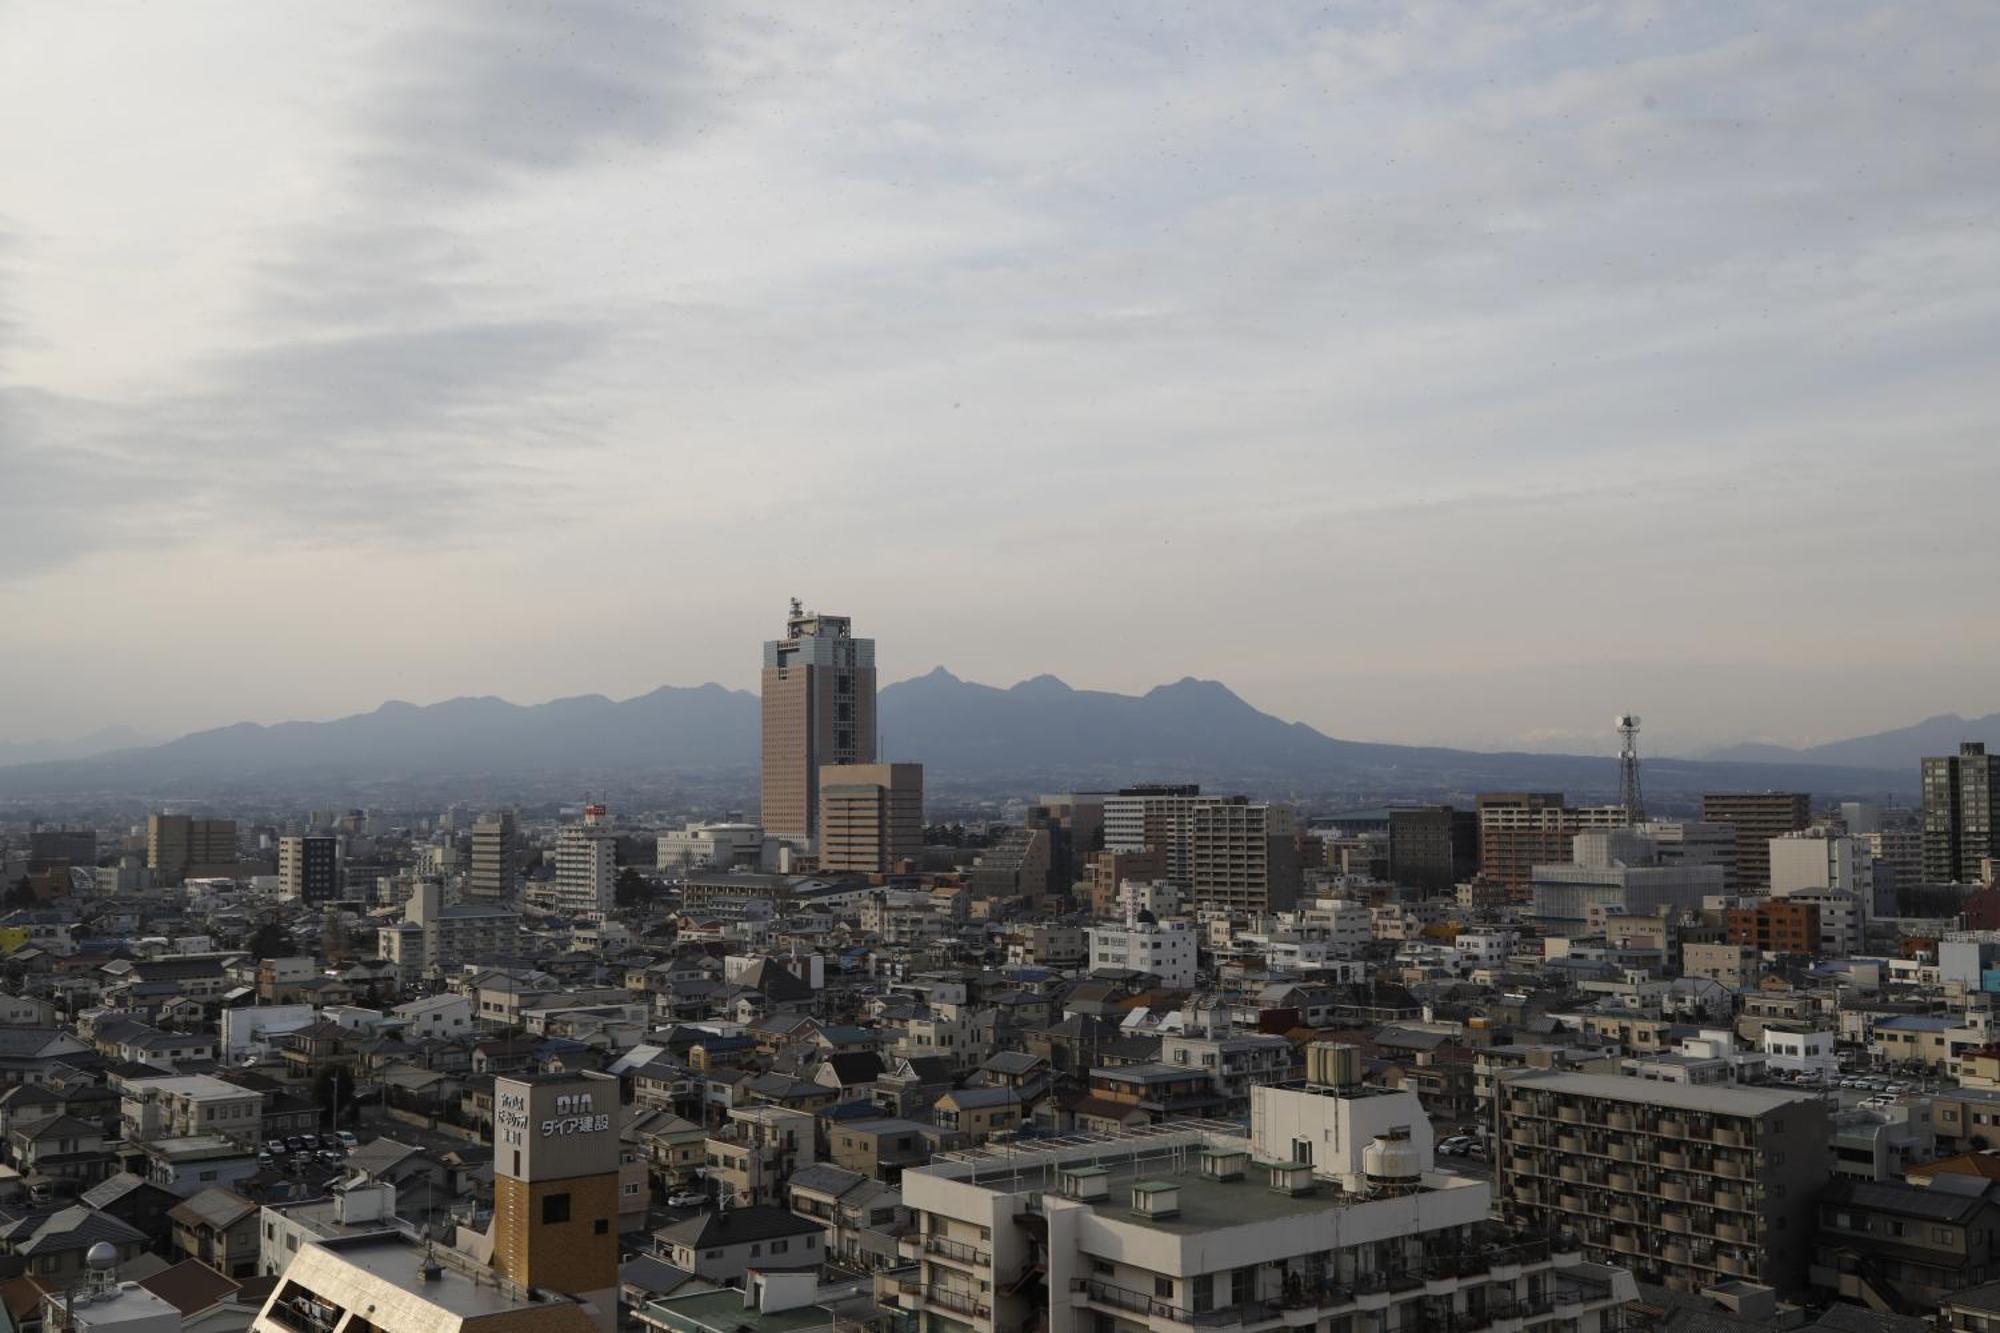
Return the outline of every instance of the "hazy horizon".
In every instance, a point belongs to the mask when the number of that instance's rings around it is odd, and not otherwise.
[[[367,714],[396,703],[424,708],[460,698],[498,698],[514,706],[531,707],[565,699],[601,697],[620,702],[662,688],[699,689],[713,686],[754,697],[758,691],[755,679],[741,685],[717,681],[687,682],[664,681],[648,689],[629,694],[584,690],[543,697],[525,698],[466,693],[423,699],[385,698],[365,707],[317,716],[281,715],[260,718],[234,717],[184,731],[152,732],[125,724],[113,724],[80,736],[48,736],[28,738],[0,738],[0,764],[27,761],[9,756],[9,747],[25,748],[41,745],[53,747],[116,736],[118,744],[88,747],[78,753],[164,743],[188,734],[245,723],[267,726],[290,722],[324,723]],[[1607,723],[1599,732],[1586,731],[1533,737],[1511,742],[1500,740],[1482,744],[1459,740],[1421,741],[1399,736],[1326,733],[1338,739],[1399,744],[1442,744],[1477,750],[1516,749],[1531,753],[1614,754],[1617,746],[1616,731]],[[1011,681],[980,680],[941,663],[929,670],[943,670],[971,684],[1007,690],[1041,677],[1054,676],[1071,689],[1129,695],[1142,694],[1192,677],[1176,677],[1134,690],[1106,690],[1065,679],[1053,671]],[[1649,739],[1642,748],[1657,757],[1695,757],[1718,744],[1656,746]],[[1741,741],[1807,746],[1871,733],[1854,732],[1792,741],[1773,741],[1769,738],[1745,737]],[[925,671],[884,679],[883,689],[930,673]],[[1931,714],[1870,731],[1890,730],[1924,721],[1941,714]],[[1289,721],[1302,721],[1261,706],[1256,699],[1245,698],[1245,702]],[[1987,715],[1956,710],[1969,719]],[[1223,681],[1238,697],[1244,697]]]
[[[2000,708],[1995,526],[2000,167],[2000,10],[1977,4],[1669,7],[1632,4],[1233,6],[657,6],[634,3],[0,6],[0,118],[0,254],[0,743],[350,715],[392,698],[634,696],[666,683],[755,688],[758,652],[795,594],[878,640],[885,682],[932,668],[1003,686],[1038,674],[1128,694],[1189,675],[1220,680],[1258,708],[1348,739],[1606,753],[1615,712],[1641,713],[1648,753],[1682,754],[1743,740],[1806,744]]]

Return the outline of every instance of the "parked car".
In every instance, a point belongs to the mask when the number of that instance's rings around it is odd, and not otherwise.
[[[286,1149],[296,1155],[307,1150],[306,1140],[300,1135],[291,1135],[284,1140],[284,1145]]]
[[[339,1146],[350,1151],[359,1145],[356,1135],[350,1131],[343,1130],[337,1132],[336,1136]]]
[[[286,1144],[282,1139],[272,1138],[265,1143],[265,1151],[274,1156],[283,1153],[286,1149]]]
[[[683,1191],[670,1194],[667,1200],[669,1206],[679,1208],[692,1208],[705,1206],[708,1202],[707,1196],[703,1193],[691,1191]]]

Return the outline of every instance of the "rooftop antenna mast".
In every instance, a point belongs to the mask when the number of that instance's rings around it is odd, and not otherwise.
[[[1637,715],[1621,714],[1614,720],[1621,742],[1619,759],[1621,778],[1621,801],[1625,826],[1635,826],[1645,819],[1641,789],[1637,737],[1640,730],[1640,719]]]

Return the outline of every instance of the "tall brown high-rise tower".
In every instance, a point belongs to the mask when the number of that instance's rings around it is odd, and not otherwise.
[[[876,758],[876,676],[873,640],[853,638],[849,618],[805,612],[794,598],[783,639],[765,642],[762,681],[762,824],[768,836],[811,842],[818,837],[820,767],[874,762]]]

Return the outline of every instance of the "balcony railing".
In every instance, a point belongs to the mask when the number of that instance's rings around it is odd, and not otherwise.
[[[990,1267],[992,1257],[989,1251],[981,1250],[968,1244],[937,1235],[926,1235],[923,1239],[923,1248],[929,1253],[942,1256],[960,1263],[982,1268]]]
[[[979,1318],[991,1318],[991,1306],[980,1301],[974,1293],[956,1290],[933,1284],[928,1286],[918,1281],[902,1280],[897,1285],[901,1293],[930,1305]]]
[[[1088,1279],[1072,1279],[1071,1291],[1087,1296],[1090,1301],[1192,1327],[1215,1328],[1277,1319],[1281,1309],[1277,1302],[1251,1301],[1205,1311],[1198,1311],[1176,1306],[1138,1291]],[[1329,1297],[1345,1293],[1335,1289],[1328,1289]]]

